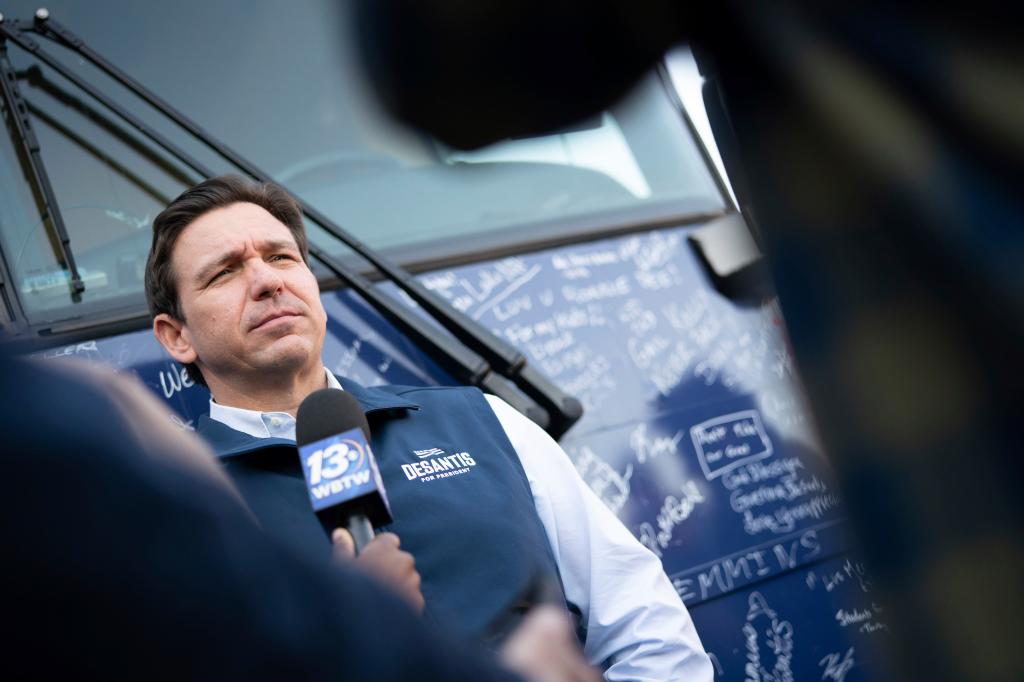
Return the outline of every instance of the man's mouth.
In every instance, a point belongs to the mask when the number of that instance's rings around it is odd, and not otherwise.
[[[268,329],[279,324],[285,324],[290,320],[298,317],[301,315],[294,311],[286,310],[288,311],[277,311],[270,313],[259,319],[255,325],[250,329],[253,331]]]

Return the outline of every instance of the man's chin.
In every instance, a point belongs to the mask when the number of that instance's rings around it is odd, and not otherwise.
[[[315,365],[319,365],[321,361],[315,350],[307,340],[294,337],[283,337],[253,355],[250,362],[252,366],[274,374],[294,373]]]

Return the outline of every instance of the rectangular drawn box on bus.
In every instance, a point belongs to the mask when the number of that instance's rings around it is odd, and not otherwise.
[[[707,479],[711,480],[741,465],[767,458],[773,454],[773,447],[764,429],[760,416],[756,410],[746,410],[714,418],[690,427],[690,435],[696,451],[700,465]]]

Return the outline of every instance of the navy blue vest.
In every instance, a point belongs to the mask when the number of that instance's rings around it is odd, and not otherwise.
[[[379,386],[370,389],[340,378],[343,387],[360,402],[370,421],[373,448],[392,509],[394,523],[385,529],[399,534],[403,548],[414,555],[429,615],[460,633],[481,637],[495,621],[515,622],[506,615],[537,574],[562,589],[546,534],[535,509],[528,480],[516,453],[482,393],[474,388]],[[254,438],[203,415],[196,429],[212,446],[265,530],[289,541],[330,549],[328,537],[312,510],[294,442],[275,438]]]

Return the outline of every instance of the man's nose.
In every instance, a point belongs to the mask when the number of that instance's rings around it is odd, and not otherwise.
[[[258,300],[275,296],[281,291],[283,284],[280,274],[275,268],[261,260],[253,260],[249,268],[250,291],[252,298]]]

